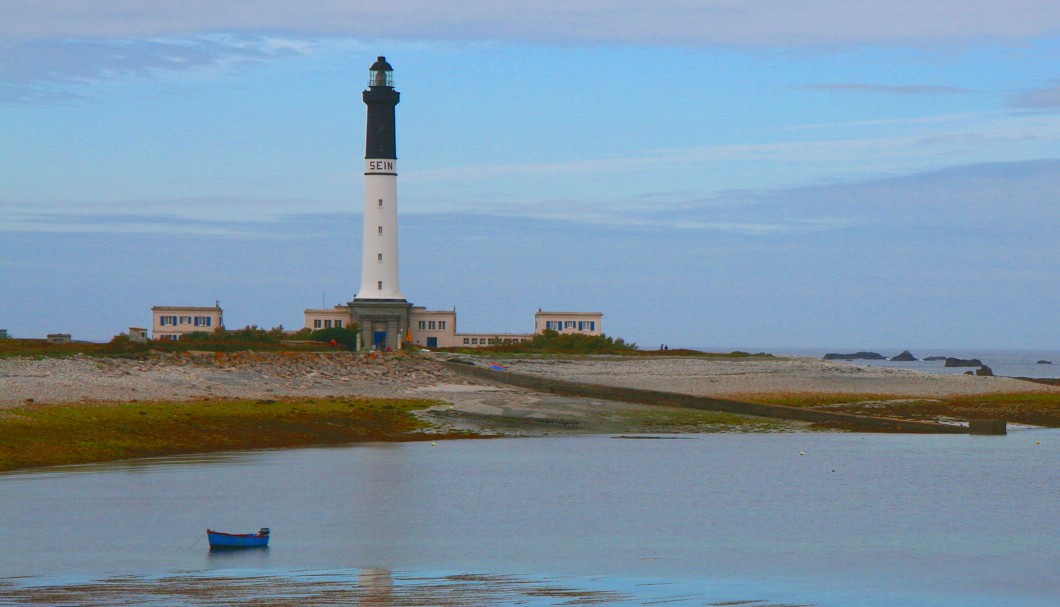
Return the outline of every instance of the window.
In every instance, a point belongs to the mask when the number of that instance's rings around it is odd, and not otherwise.
[[[383,234],[383,226],[378,226],[377,231],[378,229],[378,234],[381,235]]]
[[[421,330],[425,330],[426,328],[426,321],[421,320],[419,321],[418,322],[418,329]]]
[[[572,329],[576,328],[576,322],[571,320],[567,320],[569,321],[564,321],[564,328],[568,328]]]
[[[179,324],[191,324],[192,320],[193,319],[189,316],[180,316],[179,319]]]
[[[578,324],[578,329],[581,331],[595,331],[595,321],[580,321]]]
[[[470,339],[468,338],[463,338],[463,344],[467,345],[470,343]]]
[[[194,326],[199,327],[207,327],[212,326],[212,318],[205,316],[195,316],[194,319]]]
[[[378,199],[378,207],[381,208],[383,207],[383,199]]]
[[[377,255],[377,261],[381,263],[383,260],[383,255],[384,254],[380,253],[378,254]]]
[[[446,328],[446,321],[438,321],[438,329],[443,330],[447,329]]]
[[[319,319],[314,319],[313,324],[314,328],[321,328],[322,326],[322,321]]]
[[[332,320],[329,319],[324,321],[324,327],[327,328],[332,328],[333,322],[332,324]]]
[[[383,288],[383,281],[378,281],[377,286],[378,290],[382,290]]]
[[[478,338],[471,338],[471,344],[473,345],[477,345],[478,343]]]
[[[493,338],[489,338],[488,343],[489,345],[493,345],[495,343],[495,339]]]
[[[436,321],[429,321],[428,324],[428,329],[431,330],[435,330],[436,328]]]
[[[334,326],[337,328],[342,328],[343,324],[343,321],[341,320],[335,320],[334,322]]]
[[[546,321],[546,329],[553,330],[558,330],[556,331],[562,330],[563,326],[562,321]]]

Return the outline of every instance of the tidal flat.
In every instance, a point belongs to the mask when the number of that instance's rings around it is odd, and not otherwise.
[[[474,437],[657,433],[784,432],[811,430],[806,423],[549,394],[457,374],[429,353],[398,353],[374,356],[345,352],[185,352],[121,359],[80,356],[38,359],[18,357],[0,359],[0,471],[5,470],[195,453],[378,441],[411,441]],[[943,376],[889,369],[865,368],[811,359],[593,356],[501,359],[485,355],[470,359],[474,365],[499,361],[513,371],[575,381],[639,387],[912,420],[949,421],[983,416],[1047,427],[1060,427],[1060,387],[995,377]]]

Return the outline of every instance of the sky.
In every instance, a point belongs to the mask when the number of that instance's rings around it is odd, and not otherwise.
[[[530,332],[536,309],[604,312],[603,331],[647,347],[774,347],[1060,349],[1060,0],[660,0],[467,2],[308,0],[0,0],[0,328],[19,338],[66,331],[78,339],[104,341],[132,326],[148,326],[153,305],[210,305],[220,300],[227,326],[301,327],[303,309],[349,302],[359,285],[365,109],[360,97],[376,55],[386,55],[402,98],[397,108],[401,288],[411,302],[434,309],[458,309],[458,331]]]

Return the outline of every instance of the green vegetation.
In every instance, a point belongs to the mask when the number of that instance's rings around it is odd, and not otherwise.
[[[97,462],[123,459],[218,451],[288,447],[361,441],[427,440],[444,437],[472,437],[469,433],[429,434],[430,426],[411,413],[440,403],[434,401],[390,399],[348,399],[227,400],[217,399],[183,402],[92,403],[61,405],[29,405],[0,411],[0,471],[34,467]]]
[[[605,335],[593,336],[578,333],[570,334],[561,334],[553,330],[546,330],[541,334],[535,335],[531,340],[522,342],[507,342],[484,348],[458,348],[452,350],[464,353],[473,354],[486,352],[520,354],[558,353],[565,354],[619,354],[637,351],[636,343],[626,343],[623,339],[609,337]]]
[[[636,343],[627,343],[621,338],[615,338],[604,335],[592,336],[578,333],[562,334],[553,330],[546,330],[541,334],[535,335],[530,341],[516,342],[506,342],[483,348],[451,348],[445,350],[468,354],[543,355],[553,354],[562,355],[610,355],[633,356],[685,356],[726,358],[771,357],[774,355],[763,353],[753,354],[741,351],[735,351],[728,353],[710,353],[690,349],[640,350]]]
[[[969,419],[981,418],[1006,420],[1010,422],[1060,428],[1060,392],[951,395],[936,397],[905,396],[890,394],[791,393],[731,395],[732,400],[799,407],[818,408],[847,413],[917,420],[936,420],[940,418]]]
[[[356,344],[357,328],[326,329],[314,332],[307,329],[291,334],[286,332],[282,326],[266,329],[251,325],[241,329],[229,330],[220,329],[210,332],[197,332],[186,334],[176,341],[154,340],[144,343],[133,342],[126,333],[118,334],[108,343],[77,342],[66,344],[51,344],[44,340],[28,339],[10,339],[0,340],[0,357],[24,356],[37,357],[61,357],[82,354],[92,356],[133,356],[151,351],[168,352],[204,351],[227,352],[252,350],[257,351],[314,351],[328,348],[333,339],[340,349],[353,349]]]
[[[312,332],[308,335],[308,339],[318,342],[330,343],[334,341],[338,345],[350,350],[356,349],[359,332],[358,328],[329,328]]]
[[[659,408],[643,411],[631,411],[623,413],[629,420],[638,424],[643,432],[680,433],[734,432],[766,432],[787,430],[791,428],[791,423],[787,421],[758,418],[722,412],[675,408]]]

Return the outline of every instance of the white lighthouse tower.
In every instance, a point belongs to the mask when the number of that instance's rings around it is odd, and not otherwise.
[[[395,107],[399,102],[399,93],[393,89],[393,67],[381,56],[370,66],[368,87],[361,96],[367,107],[364,199],[362,239],[361,285],[353,301],[348,303],[352,320],[359,323],[364,343],[379,348],[398,347],[407,335],[410,304],[405,299],[399,286]]]
[[[376,300],[405,301],[399,286],[398,271],[397,198],[395,107],[399,101],[399,93],[393,89],[392,67],[381,55],[370,68],[369,87],[362,95],[367,108],[363,236],[362,245],[361,284],[355,300]]]

